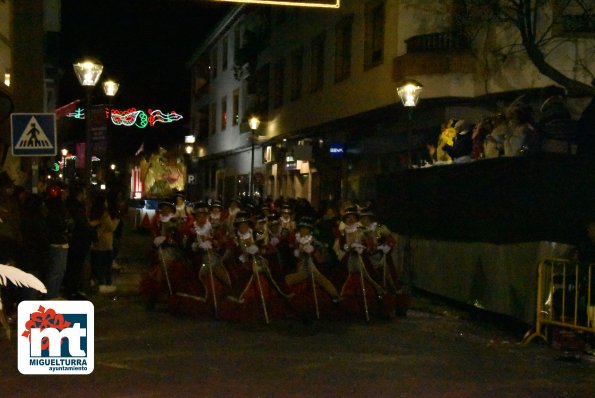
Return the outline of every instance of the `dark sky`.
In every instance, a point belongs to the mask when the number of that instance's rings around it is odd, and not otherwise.
[[[114,102],[121,107],[145,107],[160,108],[164,111],[174,109],[180,113],[187,112],[189,105],[190,80],[185,65],[195,50],[231,7],[229,3],[198,0],[62,0],[62,24],[61,63],[64,70],[61,104],[68,103],[71,99],[82,98],[84,94],[75,77],[71,64],[85,56],[91,56],[103,62],[104,70],[101,79],[112,78],[120,82],[120,90]],[[103,99],[102,89],[98,86],[94,93],[96,100]]]
[[[159,146],[167,146],[181,142],[187,130],[183,124],[189,125],[190,79],[186,64],[193,53],[232,6],[228,3],[198,0],[62,0],[62,15],[61,66],[64,72],[60,89],[59,106],[77,99],[85,100],[85,94],[75,75],[71,64],[87,56],[93,57],[105,65],[100,82],[93,92],[93,104],[105,104],[107,100],[100,85],[101,81],[112,78],[121,84],[113,103],[115,108],[160,109],[164,112],[176,111],[184,117],[184,121],[168,124],[158,124],[154,127],[142,129],[112,126],[113,150],[124,155],[133,153],[144,142],[147,153]],[[73,120],[70,124],[73,134],[77,134],[84,122]]]

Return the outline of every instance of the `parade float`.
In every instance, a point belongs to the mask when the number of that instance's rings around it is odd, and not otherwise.
[[[377,203],[392,231],[398,234],[404,270],[410,285],[425,291],[528,322],[535,320],[537,285],[537,264],[545,258],[564,258],[575,243],[585,237],[585,223],[595,217],[593,197],[595,190],[594,162],[593,158],[544,153],[527,157],[499,158],[468,163],[409,170],[381,177],[378,183],[380,190]]]
[[[148,154],[138,160],[136,165],[131,170],[131,183],[130,191],[134,206],[137,210],[135,216],[135,227],[140,228],[149,228],[151,222],[155,216],[155,212],[160,201],[171,200],[176,193],[184,191],[187,171],[183,156],[175,149],[166,150],[165,148],[159,147],[156,152]]]

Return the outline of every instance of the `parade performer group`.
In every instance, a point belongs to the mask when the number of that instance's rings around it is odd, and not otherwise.
[[[317,223],[313,218],[304,216],[294,221],[292,208],[287,205],[279,206],[279,213],[267,205],[255,211],[250,207],[242,208],[241,201],[235,200],[226,210],[218,200],[211,203],[197,202],[185,209],[178,197],[178,203],[161,202],[152,226],[153,240],[150,268],[140,284],[149,306],[165,303],[172,313],[212,316],[218,319],[241,320],[262,320],[268,323],[275,318],[320,319],[362,319],[369,322],[372,317],[390,318],[407,313],[408,298],[400,280],[391,255],[396,243],[388,228],[378,223],[375,216],[370,210],[353,207],[346,208],[333,225],[334,246],[319,241]],[[331,267],[330,260],[336,255],[340,262]]]

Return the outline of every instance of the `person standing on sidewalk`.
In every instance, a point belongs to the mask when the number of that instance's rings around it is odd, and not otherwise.
[[[86,295],[82,291],[82,283],[85,260],[89,250],[92,241],[97,238],[93,227],[98,223],[90,224],[87,212],[87,202],[86,189],[81,185],[72,185],[69,190],[69,196],[66,202],[66,206],[74,221],[73,231],[69,244],[66,271],[64,277],[64,288],[67,299],[76,300],[86,299]]]
[[[112,293],[116,291],[116,286],[112,285],[112,271],[114,231],[116,230],[119,223],[119,218],[112,218],[108,209],[106,198],[104,195],[98,195],[93,202],[90,214],[91,222],[96,224],[97,240],[91,244],[91,262],[93,279],[97,282],[99,293]]]
[[[49,262],[44,281],[47,289],[46,299],[51,300],[60,296],[60,291],[67,265],[67,260],[70,237],[74,222],[67,210],[62,195],[62,190],[60,186],[55,184],[48,186],[46,191],[47,195],[46,203],[47,213],[47,222],[49,245]]]

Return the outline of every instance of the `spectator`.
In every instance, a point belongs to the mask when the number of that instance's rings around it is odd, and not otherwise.
[[[21,220],[21,230],[24,246],[27,249],[23,251],[23,261],[19,265],[22,270],[42,279],[42,275],[47,274],[48,270],[49,238],[45,215],[45,210],[43,201],[40,195],[28,195],[24,202]],[[19,292],[22,299],[27,300],[32,300],[36,298],[36,290],[27,288]]]
[[[490,118],[485,118],[479,123],[474,126],[471,138],[472,138],[472,158],[476,160],[484,157],[484,142],[486,138],[491,132],[493,128],[492,119]]]
[[[98,239],[93,226],[98,223],[90,224],[87,213],[87,198],[85,188],[81,185],[74,185],[70,187],[69,196],[66,202],[67,209],[73,219],[73,231],[69,244],[67,260],[67,266],[64,278],[64,286],[66,297],[73,300],[87,299],[86,295],[82,290],[83,275],[86,257],[89,251],[92,241]]]
[[[98,286],[99,293],[112,293],[116,291],[116,287],[112,283],[113,240],[115,231],[120,221],[118,217],[113,218],[109,213],[106,199],[104,195],[98,195],[93,202],[90,214],[91,221],[96,224],[97,238],[91,245],[91,262],[93,278]]]
[[[46,298],[51,300],[60,296],[60,291],[67,265],[67,260],[69,243],[74,223],[67,210],[64,201],[61,188],[57,185],[50,185],[46,191],[48,196],[46,200],[48,236],[49,244],[49,261],[47,271],[44,276],[44,280],[47,290]]]
[[[508,127],[504,142],[504,156],[515,156],[524,155],[538,151],[540,145],[537,131],[533,125],[531,113],[526,107],[517,106],[510,109],[507,116],[508,120]]]

